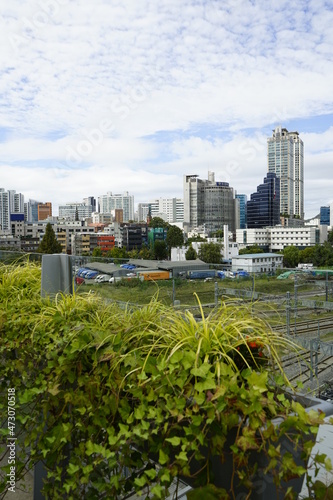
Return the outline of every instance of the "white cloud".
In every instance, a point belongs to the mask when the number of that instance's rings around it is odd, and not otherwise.
[[[53,184],[49,196],[54,203],[88,195],[82,180],[93,175],[96,196],[104,192],[104,179],[95,179],[98,172],[123,190],[132,190],[136,197],[144,197],[146,193],[181,195],[183,174],[194,170],[203,177],[209,169],[227,178],[238,192],[253,192],[266,174],[266,136],[274,126],[298,119],[300,133],[303,119],[333,112],[332,92],[333,84],[332,30],[333,8],[323,0],[302,1],[260,0],[193,1],[163,0],[159,2],[127,0],[110,2],[81,0],[42,0],[23,3],[19,0],[11,0],[0,13],[0,138],[0,156],[8,167],[1,181],[3,186],[28,194],[33,191],[38,199],[46,199],[45,178]],[[325,203],[323,197],[329,199],[329,158],[332,154],[332,127],[302,134],[306,152],[305,171],[316,163],[317,178],[322,178],[322,192],[307,185],[306,194],[311,206]],[[107,119],[112,124],[98,144],[92,144],[90,154],[81,154],[81,161],[68,162],[68,147],[78,153],[78,146],[89,139]],[[61,163],[62,184],[56,181],[54,161]],[[30,178],[25,177],[25,164],[29,164]],[[129,173],[125,183],[121,173],[125,171]],[[74,182],[79,167],[81,180]],[[263,147],[258,149],[258,136]],[[167,130],[168,140],[162,138]],[[17,174],[23,172],[19,183]]]

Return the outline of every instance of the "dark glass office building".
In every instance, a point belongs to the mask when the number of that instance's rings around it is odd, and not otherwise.
[[[320,224],[323,225],[330,225],[330,207],[328,206],[323,206],[321,207],[320,208]]]
[[[236,194],[235,198],[239,200],[239,228],[244,230],[247,226],[246,222],[246,215],[247,217],[246,211],[247,199],[247,195],[243,194]]]
[[[247,203],[247,228],[261,228],[269,226],[274,226],[280,224],[280,180],[275,173],[268,173],[266,178],[264,178],[264,183],[257,187],[257,192],[252,194],[249,201]]]

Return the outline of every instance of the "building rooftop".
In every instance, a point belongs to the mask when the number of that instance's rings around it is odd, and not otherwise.
[[[244,259],[261,258],[280,257],[284,257],[280,254],[274,253],[254,253],[252,254],[248,254],[240,255],[232,257],[232,259]]]

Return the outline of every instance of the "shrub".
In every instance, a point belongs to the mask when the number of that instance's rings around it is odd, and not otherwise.
[[[134,311],[122,310],[92,294],[67,296],[59,294],[54,301],[40,298],[40,268],[29,264],[24,267],[0,266],[0,296],[5,304],[0,313],[2,392],[15,387],[17,422],[17,478],[39,461],[44,462],[48,475],[44,488],[46,498],[91,499],[120,498],[133,490],[164,499],[174,478],[186,478],[198,492],[213,491],[217,498],[227,498],[244,490],[250,492],[256,487],[255,474],[257,467],[252,455],[261,452],[268,458],[261,473],[271,475],[278,488],[283,487],[287,498],[293,495],[282,482],[306,473],[306,463],[313,445],[313,437],[324,416],[306,411],[284,392],[288,382],[281,367],[278,353],[280,347],[296,348],[293,344],[272,331],[266,321],[252,317],[247,307],[226,304],[198,322],[189,311],[184,315],[153,300],[146,306]],[[214,484],[214,461],[226,461],[229,456],[232,466],[229,484]],[[301,450],[302,466],[294,460],[289,451],[294,446]],[[288,452],[282,455],[277,444],[283,438],[289,439]],[[280,426],[272,425],[276,417],[283,418]],[[2,400],[0,410],[5,414],[7,407]],[[4,475],[2,491],[8,486]]]

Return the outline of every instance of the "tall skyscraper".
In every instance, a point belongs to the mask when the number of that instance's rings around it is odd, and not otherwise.
[[[38,205],[42,202],[40,202],[36,200],[29,199],[29,201],[28,202],[24,204],[25,215],[25,219],[26,221],[31,223],[39,221],[38,220]]]
[[[4,189],[0,187],[0,228],[2,231],[9,230],[10,228],[10,218],[11,210],[10,197],[10,193]]]
[[[239,227],[240,229],[244,229],[248,226],[246,226],[247,222],[247,214],[246,210],[247,202],[247,195],[243,194],[236,194],[235,198],[240,201],[239,202]]]
[[[6,191],[4,188],[0,188],[0,229],[3,231],[10,230],[11,226],[11,216],[14,214],[24,214],[24,195],[20,193],[16,193],[15,189]]]
[[[268,173],[275,173],[280,180],[280,213],[290,215],[296,215],[304,220],[304,146],[298,132],[290,132],[285,128],[278,126],[273,131],[273,136],[267,139],[268,153]]]
[[[330,225],[330,206],[324,206],[320,207],[320,224],[323,225]]]
[[[257,187],[257,192],[252,194],[249,201],[247,203],[247,228],[263,228],[280,224],[280,181],[274,173],[268,173],[266,178],[264,179],[264,183]]]
[[[200,180],[197,175],[184,175],[184,222],[188,224],[192,228],[204,225],[207,230],[211,232],[223,229],[223,225],[228,225],[231,231],[235,231],[235,198],[234,189],[226,182],[216,182],[214,172],[208,172],[208,180]]]

